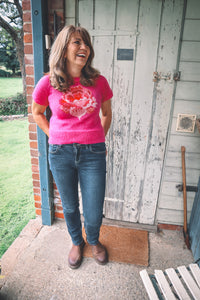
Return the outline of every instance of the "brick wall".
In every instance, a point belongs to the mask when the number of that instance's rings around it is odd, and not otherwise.
[[[27,88],[26,88],[28,108],[29,135],[30,145],[31,160],[32,172],[33,188],[35,204],[36,214],[41,216],[41,199],[40,186],[39,163],[38,155],[37,132],[37,127],[33,119],[32,114],[31,106],[32,102],[32,95],[34,87],[34,71],[33,48],[32,32],[31,11],[31,0],[22,0],[23,18],[24,40],[25,63],[26,65],[26,82]],[[53,16],[55,10],[59,20],[60,25],[60,30],[64,24],[64,0],[48,0],[48,10],[49,28],[49,32],[53,40],[54,36],[53,27]],[[55,218],[64,218],[62,210],[61,201],[55,183],[54,185],[54,192],[55,214]]]

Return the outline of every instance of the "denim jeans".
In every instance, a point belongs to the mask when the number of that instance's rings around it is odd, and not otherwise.
[[[73,245],[80,245],[83,241],[80,217],[78,190],[78,181],[80,184],[83,208],[84,224],[88,243],[95,246],[98,242],[100,228],[102,223],[103,207],[105,192],[106,162],[106,150],[105,143],[100,143],[96,144],[91,144],[87,145],[81,144],[49,145],[49,164],[62,201],[63,211],[69,233],[72,239]]]

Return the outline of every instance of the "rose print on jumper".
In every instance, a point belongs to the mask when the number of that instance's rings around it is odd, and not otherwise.
[[[97,104],[95,99],[91,91],[79,85],[77,86],[71,86],[69,90],[65,93],[63,95],[59,102],[60,103],[60,107],[64,112],[68,114],[68,113],[75,117],[81,118],[81,117],[87,113],[92,113],[94,110]]]

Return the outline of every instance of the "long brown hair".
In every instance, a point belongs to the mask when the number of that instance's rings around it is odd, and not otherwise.
[[[50,75],[50,81],[52,86],[56,89],[60,91],[66,91],[69,87],[69,86],[73,84],[73,78],[68,74],[67,67],[65,55],[67,48],[68,44],[73,33],[79,33],[85,44],[89,46],[90,50],[90,54],[86,64],[83,68],[81,72],[80,81],[82,85],[89,86],[94,85],[95,79],[100,75],[99,71],[92,67],[92,61],[94,57],[94,50],[92,45],[90,36],[88,32],[85,28],[80,27],[76,27],[72,25],[66,26],[61,30],[53,44],[51,50],[49,59]]]

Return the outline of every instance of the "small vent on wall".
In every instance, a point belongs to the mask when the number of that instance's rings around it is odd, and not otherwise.
[[[176,131],[183,132],[187,132],[192,133],[194,132],[196,117],[196,115],[182,114],[178,114],[177,124]]]

